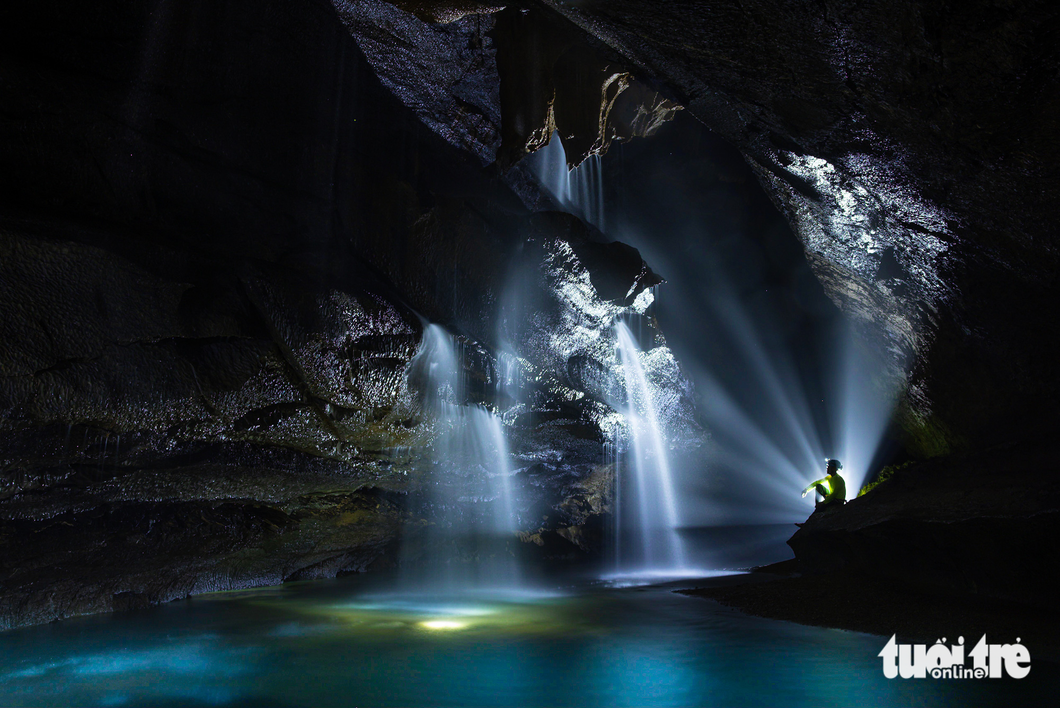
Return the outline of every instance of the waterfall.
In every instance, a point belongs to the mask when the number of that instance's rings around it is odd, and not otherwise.
[[[652,389],[641,361],[642,354],[627,324],[620,322],[615,325],[619,364],[624,378],[626,398],[612,403],[625,417],[629,434],[605,444],[604,463],[612,465],[615,471],[613,510],[613,550],[619,574],[683,574],[690,572],[682,540],[678,534],[679,516],[667,442],[659,421]],[[590,156],[574,169],[569,169],[566,152],[559,135],[554,132],[549,143],[528,157],[528,163],[543,188],[561,208],[604,231],[606,227],[602,162],[598,155]],[[644,294],[642,308],[649,306],[656,294],[654,289]],[[637,326],[644,326],[642,317]]]
[[[615,327],[619,359],[625,382],[626,397],[624,413],[629,427],[629,445],[624,455],[616,454],[616,558],[620,571],[630,570],[664,572],[682,570],[687,566],[683,544],[678,534],[679,520],[676,497],[666,441],[659,421],[652,390],[641,361],[641,353],[627,325],[620,321]]]
[[[421,348],[412,363],[410,373],[425,393],[424,407],[436,426],[436,435],[430,447],[426,506],[432,515],[422,536],[422,546],[414,549],[427,570],[427,577],[418,576],[412,579],[420,587],[429,586],[458,590],[511,586],[517,583],[519,575],[514,556],[510,551],[517,528],[515,505],[511,479],[513,472],[503,423],[499,417],[484,407],[467,401],[467,385],[463,353],[460,343],[442,327],[433,324],[425,326]]]
[[[553,132],[549,142],[526,159],[539,182],[560,207],[604,231],[605,227],[603,177],[600,155],[591,155],[575,168],[570,169],[564,146],[557,132]]]

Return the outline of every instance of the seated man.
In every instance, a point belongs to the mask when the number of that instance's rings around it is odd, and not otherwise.
[[[812,483],[802,492],[804,498],[811,490],[815,490],[822,495],[823,499],[815,503],[815,509],[819,509],[833,504],[838,505],[845,503],[846,497],[846,489],[845,482],[839,474],[842,465],[837,459],[827,459],[826,477]]]

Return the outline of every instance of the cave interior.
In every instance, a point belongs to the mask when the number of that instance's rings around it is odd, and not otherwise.
[[[486,529],[533,574],[608,566],[642,518],[678,497],[684,546],[723,544],[726,530],[759,523],[784,528],[761,559],[783,583],[803,583],[800,608],[725,589],[716,597],[756,614],[886,633],[868,616],[891,601],[911,636],[936,631],[928,618],[901,609],[912,595],[1037,618],[1054,651],[1060,486],[1053,446],[1060,390],[1057,206],[1060,55],[1058,12],[1049,2],[905,0],[681,0],[669,3],[453,0],[103,0],[6,3],[0,17],[0,630],[38,625],[79,615],[135,610],[206,593],[482,560],[481,540],[439,528]],[[647,502],[622,513],[619,457],[635,444],[634,418],[666,437],[653,454],[675,467],[670,497],[632,480],[622,490]],[[849,503],[819,514],[798,492],[823,472],[823,456],[845,459]],[[844,587],[867,602],[844,619],[805,619],[828,587]],[[696,567],[724,562],[700,547]]]

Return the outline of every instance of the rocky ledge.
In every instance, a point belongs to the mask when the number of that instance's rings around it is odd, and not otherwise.
[[[1034,642],[1055,657],[1060,653],[1053,570],[1060,561],[1060,552],[1053,541],[1060,531],[1060,484],[1056,482],[1057,461],[1048,445],[1026,441],[1019,445],[995,448],[976,456],[956,457],[907,465],[895,471],[892,477],[840,508],[814,513],[789,541],[796,559],[756,570],[748,579],[758,581],[690,591],[757,615],[800,622],[931,641],[944,636],[978,636],[983,632],[1017,636]]]

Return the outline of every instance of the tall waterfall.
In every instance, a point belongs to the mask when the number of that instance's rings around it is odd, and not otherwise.
[[[513,552],[517,525],[511,478],[513,473],[504,427],[500,418],[482,406],[468,403],[462,351],[457,340],[439,325],[425,326],[421,348],[412,365],[412,374],[425,391],[425,409],[435,422],[436,435],[430,449],[428,506],[433,516],[421,535],[422,547],[416,549],[429,577],[416,577],[415,582],[448,590],[457,590],[512,586],[518,581],[519,573]]]
[[[629,445],[624,454],[619,450],[614,456],[616,467],[616,558],[619,572],[638,571],[666,572],[683,570],[687,565],[682,539],[678,535],[679,519],[677,501],[664,433],[660,425],[651,387],[641,361],[641,352],[628,326],[619,321],[615,327],[619,357],[624,379],[626,395],[625,415],[629,429]]]
[[[651,385],[647,379],[635,337],[626,324],[619,322],[614,329],[627,398],[612,403],[625,417],[629,434],[627,440],[617,439],[605,445],[605,464],[612,464],[615,470],[614,507],[614,553],[619,574],[650,573],[662,575],[687,572],[687,558],[678,530],[680,520],[666,437],[659,420]],[[590,156],[576,168],[569,169],[565,149],[558,134],[554,132],[548,144],[529,156],[528,161],[541,185],[561,207],[601,230],[606,231],[603,175],[600,156]]]

